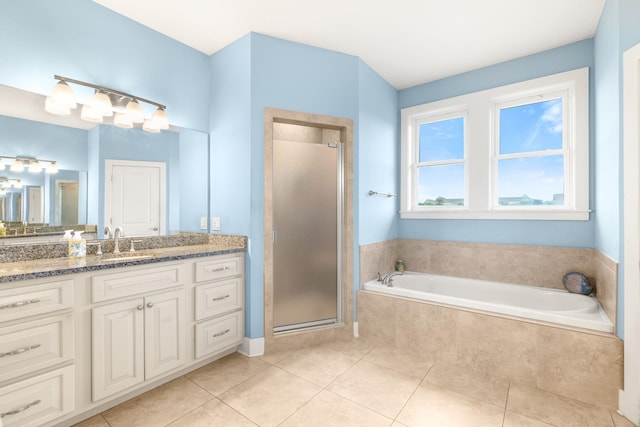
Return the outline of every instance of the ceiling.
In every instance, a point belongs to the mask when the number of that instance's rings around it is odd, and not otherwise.
[[[209,55],[214,53],[249,32],[254,32],[358,56],[398,90],[593,37],[606,0],[312,0],[93,0],[101,5]]]

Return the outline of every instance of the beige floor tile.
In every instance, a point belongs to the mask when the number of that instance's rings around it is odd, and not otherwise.
[[[355,363],[358,359],[336,351],[324,348],[323,346],[315,346],[310,348],[297,351],[288,357],[276,363],[277,366],[289,372],[314,383],[324,388]]]
[[[509,383],[500,379],[462,367],[441,361],[437,361],[426,376],[425,381],[483,401],[499,407],[504,408],[506,404]]]
[[[615,412],[610,412],[610,413],[614,422],[615,427],[635,427],[635,426],[631,421]]]
[[[154,427],[166,425],[214,398],[214,397],[184,377],[181,377],[106,411],[102,415],[111,427],[124,426],[128,427],[137,426],[147,426]]]
[[[213,427],[217,426],[232,427],[255,427],[255,424],[237,412],[217,399],[214,399],[172,423],[167,427]]]
[[[355,358],[360,359],[370,352],[377,345],[365,338],[354,338],[353,340],[347,341],[337,341],[330,343],[322,344],[321,347],[340,352]]]
[[[196,370],[186,375],[186,377],[215,396],[218,396],[236,385],[269,368],[271,365],[264,361],[256,358],[249,358],[238,353],[234,353],[230,355]]]
[[[109,427],[109,425],[106,421],[102,416],[103,415],[97,415],[95,416],[90,418],[79,423],[74,425],[74,427]]]
[[[504,409],[487,403],[423,381],[396,419],[406,426],[461,427],[502,427]]]
[[[419,384],[420,380],[398,372],[361,360],[354,365],[346,372],[335,380],[328,388],[332,392],[351,400],[390,418],[395,417]]]
[[[314,384],[277,367],[273,366],[265,371],[234,387],[219,397],[222,401],[254,422],[262,426],[273,426],[277,425],[288,417],[319,393],[322,389]]]
[[[309,427],[347,427],[351,426],[356,427],[364,426],[371,427],[387,427],[394,421],[375,412],[326,390],[315,397],[280,425],[286,427],[302,426]]]
[[[554,427],[549,424],[512,412],[506,411],[504,420],[503,427]]]
[[[531,387],[512,383],[510,387],[507,404],[507,410],[557,426],[568,427],[613,427],[611,416],[607,410],[580,402]]]
[[[274,364],[296,353],[299,349],[292,349],[290,350],[284,350],[267,353],[259,357],[255,359],[261,360],[270,364]]]
[[[365,356],[363,360],[391,369],[422,380],[432,366],[434,362],[432,358],[405,351],[389,346],[381,346],[375,348]]]

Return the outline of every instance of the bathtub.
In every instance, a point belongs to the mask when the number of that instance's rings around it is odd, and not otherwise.
[[[596,297],[570,293],[564,290],[453,277],[422,273],[405,272],[392,278],[392,286],[389,287],[375,280],[365,283],[364,290],[474,310],[552,323],[610,333],[613,333],[613,325]]]

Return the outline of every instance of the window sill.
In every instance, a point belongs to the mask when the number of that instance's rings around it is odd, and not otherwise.
[[[508,210],[476,211],[447,209],[449,210],[409,211],[400,211],[400,219],[466,219],[505,220],[557,220],[588,221],[590,218],[590,210],[585,211],[571,210],[535,211],[537,210]]]

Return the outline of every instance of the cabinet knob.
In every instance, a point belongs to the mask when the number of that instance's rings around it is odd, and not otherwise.
[[[145,305],[139,305],[135,308],[137,308],[137,310],[143,310],[144,306]]]
[[[153,303],[151,302],[150,302],[145,305],[149,308],[152,308],[153,307]]]

